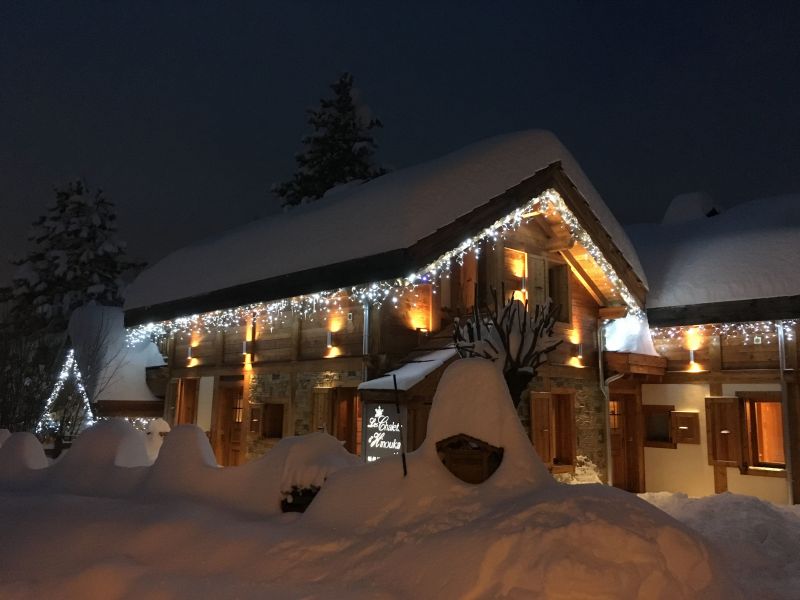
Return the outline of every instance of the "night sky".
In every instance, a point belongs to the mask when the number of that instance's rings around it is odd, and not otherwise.
[[[494,134],[535,127],[553,130],[575,156],[622,223],[658,220],[674,194],[703,190],[724,205],[787,192],[800,192],[800,2],[690,3],[557,2],[549,5],[488,3],[420,4],[330,1],[277,3],[44,2],[0,3],[0,279],[5,284],[13,271],[4,259],[25,254],[27,227],[52,199],[52,186],[81,175],[118,205],[120,231],[133,257],[153,261],[179,246],[278,210],[279,202],[267,192],[272,184],[290,177],[300,139],[307,131],[304,109],[314,106],[340,72],[351,71],[364,100],[385,125],[377,137],[380,162],[394,169],[409,166]]]

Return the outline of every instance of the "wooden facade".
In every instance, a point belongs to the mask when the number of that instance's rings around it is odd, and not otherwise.
[[[158,371],[165,400],[165,418],[172,424],[194,423],[205,429],[220,464],[234,465],[264,453],[282,437],[324,430],[342,440],[349,451],[361,452],[361,400],[357,385],[402,363],[404,358],[434,343],[448,343],[454,319],[490,300],[491,290],[505,290],[506,295],[543,304],[549,297],[560,306],[556,333],[564,339],[532,385],[539,399],[548,396],[552,417],[563,423],[546,444],[535,431],[542,405],[524,404],[520,413],[536,447],[551,454],[543,457],[554,471],[571,470],[577,453],[589,454],[601,466],[608,460],[604,453],[601,397],[597,374],[600,309],[624,316],[625,305],[587,250],[574,240],[556,214],[536,214],[496,244],[484,246],[478,257],[471,253],[433,284],[418,285],[379,306],[365,307],[342,296],[334,305],[306,314],[284,313],[272,319],[250,319],[222,330],[173,334],[161,344],[169,365]],[[412,450],[424,439],[429,409],[438,379],[438,374],[401,397],[407,408],[409,446]],[[577,431],[574,414],[581,411],[598,413],[583,419],[586,431]]]

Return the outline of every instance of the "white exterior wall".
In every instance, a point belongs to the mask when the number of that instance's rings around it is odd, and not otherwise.
[[[714,494],[714,483],[713,468],[708,462],[705,404],[705,397],[709,395],[709,386],[705,384],[642,384],[642,403],[656,405],[674,405],[675,411],[699,412],[701,444],[678,444],[676,449],[644,447],[646,492],[664,491],[681,492],[694,497]],[[751,475],[742,475],[736,467],[728,467],[727,472],[729,492],[754,496],[780,504],[788,504],[788,491],[786,478]],[[780,384],[723,384],[723,396],[733,396],[742,391],[780,391]]]
[[[694,497],[709,495],[714,493],[713,467],[708,464],[708,458],[705,411],[705,398],[709,393],[709,386],[705,384],[642,384],[642,403],[654,405],[674,405],[675,411],[695,412],[699,413],[701,444],[678,444],[676,449],[644,447],[646,491],[651,492],[663,491],[682,492]]]

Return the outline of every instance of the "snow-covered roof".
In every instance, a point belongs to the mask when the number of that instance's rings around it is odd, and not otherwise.
[[[649,279],[648,308],[672,307],[688,305],[800,295],[800,194],[756,200],[737,205],[716,216],[675,223],[629,225],[627,231],[635,246]]]
[[[394,390],[394,375],[397,380],[397,389],[401,391],[407,391],[420,382],[426,377],[442,366],[448,361],[456,356],[457,352],[455,348],[446,348],[441,350],[437,350],[420,356],[400,367],[387,373],[383,376],[362,383],[358,386],[358,390]]]
[[[555,162],[560,161],[564,171],[583,196],[618,248],[644,283],[645,278],[635,252],[624,231],[571,155],[553,134],[547,131],[531,130],[489,138],[432,161],[391,173],[361,185],[337,187],[320,200],[283,213],[259,220],[220,236],[175,251],[140,274],[127,290],[126,310],[153,306],[298,272],[406,248],[477,208]]]

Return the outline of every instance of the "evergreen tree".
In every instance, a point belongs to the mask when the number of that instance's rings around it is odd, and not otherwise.
[[[295,205],[304,201],[319,199],[334,186],[356,180],[365,181],[384,174],[385,170],[375,165],[374,154],[377,147],[370,131],[383,126],[377,118],[372,118],[366,108],[358,103],[353,84],[353,75],[346,73],[330,86],[334,97],[321,99],[319,108],[308,110],[308,123],[313,129],[311,134],[303,138],[304,151],[296,157],[297,169],[291,180],[274,186],[273,191],[284,200],[283,206]]]
[[[113,204],[105,198],[101,190],[92,192],[84,181],[77,180],[55,190],[56,200],[33,224],[33,231],[29,239],[35,246],[26,258],[15,262],[19,268],[11,287],[0,289],[0,301],[5,300],[10,306],[10,322],[19,329],[28,332],[42,331],[55,332],[65,331],[69,316],[74,309],[92,300],[105,305],[118,305],[122,303],[120,292],[121,276],[125,271],[138,265],[128,260],[124,253],[125,244],[116,238],[116,218]]]

